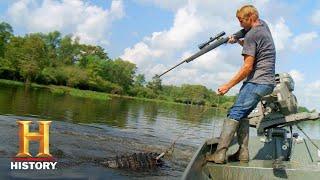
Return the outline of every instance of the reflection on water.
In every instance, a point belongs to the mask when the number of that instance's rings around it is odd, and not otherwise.
[[[203,139],[211,135],[212,124],[211,123],[214,116],[219,113],[214,110],[201,107],[169,104],[125,99],[121,98],[114,98],[111,100],[105,101],[82,98],[77,98],[66,95],[56,95],[49,92],[45,89],[26,89],[22,87],[13,87],[8,86],[0,88],[0,114],[10,114],[20,116],[30,116],[60,121],[65,121],[75,123],[93,123],[110,127],[129,132],[136,132],[137,138],[152,138],[170,142],[183,132],[185,132],[183,139],[188,145],[197,145],[201,143]],[[217,116],[216,121],[222,118]]]

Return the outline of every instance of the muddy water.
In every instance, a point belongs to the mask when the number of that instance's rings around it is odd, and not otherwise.
[[[43,177],[47,176],[76,179],[84,179],[91,178],[95,179],[114,178],[120,179],[139,178],[162,179],[179,179],[196,149],[206,138],[218,135],[224,112],[218,112],[214,109],[205,109],[201,107],[168,104],[116,98],[106,101],[72,97],[63,95],[55,95],[44,89],[26,89],[22,87],[2,86],[0,90],[0,132],[0,169],[2,177],[21,179],[25,177]],[[55,171],[10,171],[10,157],[15,156],[18,146],[16,121],[19,119],[36,121],[42,119],[53,121],[50,131],[50,149],[53,155],[57,158],[59,170]],[[137,152],[156,152],[160,153],[168,148],[173,141],[179,137],[173,153],[169,153],[165,158],[165,165],[157,169],[139,172],[106,168],[95,162],[94,159],[111,158],[117,155],[130,154]],[[317,121],[301,125],[312,138],[320,139],[320,125]],[[37,144],[31,144],[31,152],[37,152]],[[255,135],[255,131],[252,129],[251,135]]]

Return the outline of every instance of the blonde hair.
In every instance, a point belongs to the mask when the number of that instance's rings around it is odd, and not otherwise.
[[[246,19],[252,16],[254,19],[258,19],[259,18],[259,14],[256,8],[252,5],[246,5],[237,10],[236,16],[239,18],[246,18]]]

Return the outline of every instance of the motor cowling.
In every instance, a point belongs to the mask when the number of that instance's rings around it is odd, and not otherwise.
[[[275,75],[276,86],[273,91],[272,96],[275,96],[276,98],[276,103],[278,107],[280,112],[285,115],[294,114],[292,113],[297,113],[298,109],[297,101],[296,97],[293,93],[294,89],[294,82],[290,74],[286,73],[280,73]]]

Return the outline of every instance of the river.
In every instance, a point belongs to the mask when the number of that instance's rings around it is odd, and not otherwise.
[[[197,147],[206,139],[210,137],[219,135],[224,113],[220,112],[215,109],[207,109],[203,107],[182,105],[121,98],[114,98],[105,101],[86,98],[79,98],[66,95],[56,95],[43,88],[27,88],[7,85],[0,87],[0,120],[4,129],[6,125],[12,128],[16,125],[16,121],[20,119],[27,120],[49,120],[53,121],[50,133],[51,142],[50,146],[53,152],[61,151],[67,156],[61,157],[61,161],[72,161],[82,158],[82,162],[77,164],[69,165],[71,174],[80,174],[92,178],[90,174],[98,179],[101,177],[111,177],[119,179],[139,178],[162,179],[179,179]],[[166,165],[156,171],[140,172],[133,172],[126,170],[108,170],[107,168],[99,166],[90,162],[86,163],[86,158],[90,160],[91,147],[95,146],[94,153],[96,157],[113,157],[117,155],[151,151],[160,153],[166,150],[174,140],[177,140],[173,153],[169,153],[164,159]],[[306,122],[301,125],[311,138],[320,139],[320,122]],[[1,164],[0,169],[8,170],[7,177],[22,178],[27,172],[11,172],[5,164]],[[14,148],[1,154],[1,149],[11,148],[4,143],[9,142],[2,139],[0,149],[0,156],[14,156]],[[250,129],[250,135],[253,136],[257,135],[255,129]],[[36,172],[28,172],[32,175],[38,176]],[[75,151],[73,146],[79,148],[79,151]],[[68,143],[73,144],[68,147]]]

